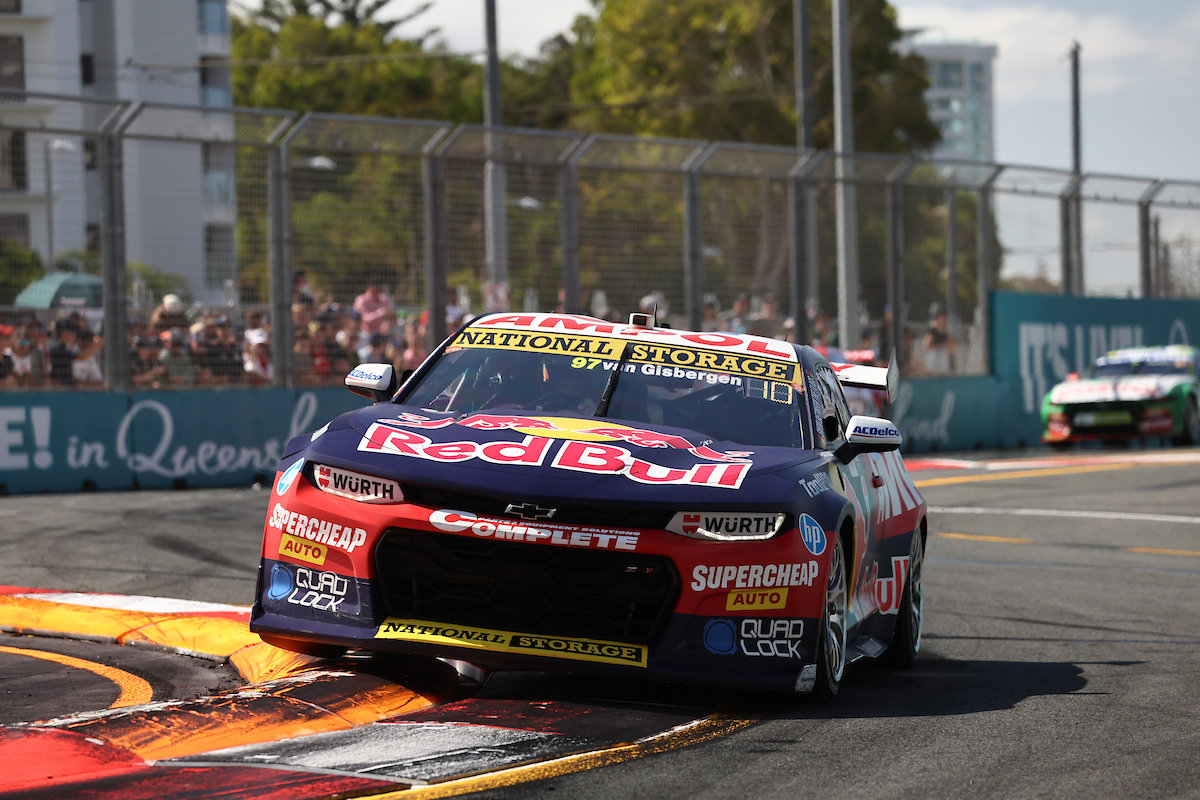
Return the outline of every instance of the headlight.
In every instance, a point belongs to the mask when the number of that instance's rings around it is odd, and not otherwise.
[[[740,541],[763,540],[771,538],[781,530],[787,514],[776,512],[759,513],[718,511],[714,512],[677,512],[666,529],[673,533],[692,538],[722,541]]]
[[[320,464],[314,464],[313,471],[314,479],[318,488],[327,493],[362,502],[376,504],[398,503],[404,500],[400,484],[391,480]]]

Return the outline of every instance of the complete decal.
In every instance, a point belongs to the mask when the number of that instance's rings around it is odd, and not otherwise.
[[[546,656],[567,659],[637,667],[647,667],[647,647],[608,641],[518,633],[476,627],[407,619],[388,618],[378,629],[376,638],[431,644],[448,645],[492,651]]]
[[[482,538],[550,544],[591,549],[635,551],[641,534],[635,531],[574,526],[558,526],[550,527],[524,524],[508,520],[480,518],[469,512],[446,510],[437,510],[430,513],[429,521],[437,529],[449,532],[470,532]]]

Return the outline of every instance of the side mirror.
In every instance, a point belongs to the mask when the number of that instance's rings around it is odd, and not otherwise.
[[[353,393],[366,397],[374,402],[379,402],[389,399],[395,392],[397,388],[397,381],[393,365],[388,364],[367,363],[359,365],[346,376],[345,381],[347,386]]]
[[[875,417],[855,415],[851,418],[847,427],[845,441],[835,452],[835,456],[844,463],[848,463],[862,453],[875,452],[885,452],[897,450],[902,445],[902,437],[895,424],[888,420]]]

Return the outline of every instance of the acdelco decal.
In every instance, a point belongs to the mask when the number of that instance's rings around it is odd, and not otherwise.
[[[268,521],[268,526],[284,532],[284,539],[294,539],[298,542],[307,541],[340,549],[351,554],[355,549],[365,543],[367,535],[366,531],[351,524],[342,524],[290,511],[277,502]],[[295,555],[295,551],[285,552],[281,543],[280,554]],[[320,565],[324,560],[323,554],[320,561],[309,561]]]
[[[537,542],[584,548],[633,551],[637,548],[639,533],[635,532],[578,526],[564,527],[541,527],[522,524],[507,520],[482,519],[471,513],[448,510],[431,511],[429,522],[435,527],[446,532],[460,532],[469,531],[480,537],[512,541]]]
[[[607,641],[527,634],[427,621],[389,618],[377,629],[376,638],[455,646],[493,651],[539,655],[575,660],[641,667],[647,667],[647,649],[643,646]]]
[[[695,591],[726,589],[732,584],[736,589],[811,586],[818,575],[818,561],[761,565],[721,565],[717,566],[697,565],[693,570],[693,580],[689,587]]]
[[[620,446],[568,440],[560,448],[549,467],[598,475],[620,475],[637,482],[648,484],[681,484],[738,489],[753,464],[744,461],[694,465],[686,469],[666,467],[634,457],[630,451]],[[468,441],[434,444],[432,440],[414,431],[404,429],[401,422],[382,421],[371,424],[358,446],[358,451],[381,453],[451,463],[480,459],[493,463],[540,467],[554,441],[550,438],[528,435],[520,442],[492,442],[484,444]]]

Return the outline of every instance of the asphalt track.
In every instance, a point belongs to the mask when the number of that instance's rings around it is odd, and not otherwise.
[[[100,641],[0,634],[0,752],[42,754],[50,738],[103,749],[105,767],[67,784],[5,783],[13,764],[0,771],[0,797],[117,796],[238,797],[409,796],[666,798],[1200,796],[1200,451],[1100,452],[1019,460],[925,460],[914,474],[932,509],[925,578],[927,612],[921,663],[906,673],[866,666],[851,670],[834,705],[818,707],[799,700],[537,675],[501,676],[478,688],[452,685],[446,672],[375,659],[284,664],[236,630],[238,613],[198,609],[205,633],[181,649],[171,614],[87,609],[67,619],[35,594],[0,596],[0,625],[23,630],[68,630]],[[245,490],[12,497],[0,500],[0,584],[79,592],[103,592],[243,605],[251,600],[267,493]],[[465,690],[478,696],[454,703],[451,694]],[[16,723],[53,719],[58,722],[29,728]]]

